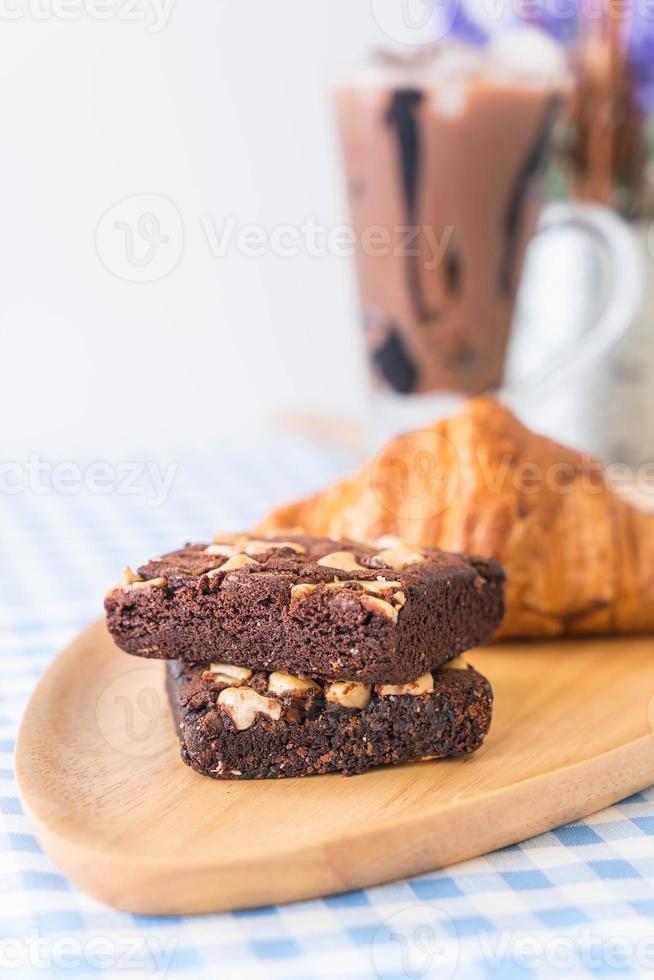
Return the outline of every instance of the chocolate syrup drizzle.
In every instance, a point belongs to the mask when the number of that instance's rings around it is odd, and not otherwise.
[[[541,173],[547,160],[552,126],[560,105],[560,97],[556,94],[548,102],[545,108],[542,121],[537,136],[527,154],[514,184],[505,215],[504,224],[504,235],[505,241],[499,274],[499,288],[501,293],[510,297],[513,292],[513,275],[519,238],[519,225],[523,214],[525,198],[532,180]]]
[[[499,292],[511,297],[513,292],[513,277],[519,242],[519,232],[526,198],[532,180],[540,174],[546,164],[552,126],[559,108],[560,96],[553,96],[546,106],[538,133],[525,158],[510,195],[503,222],[504,246],[498,277]],[[395,131],[407,226],[417,229],[417,208],[421,161],[421,142],[416,112],[424,97],[420,90],[408,88],[394,92],[384,118],[386,125]],[[377,347],[372,356],[379,372],[396,391],[407,394],[414,390],[418,377],[418,370],[411,358],[401,330],[396,323],[388,322],[385,326],[385,341]],[[437,322],[440,314],[438,309],[428,307],[422,294],[420,279],[420,255],[406,255],[406,268],[408,294],[418,320],[424,324]],[[464,272],[457,243],[453,240],[448,246],[444,259],[445,288],[451,298],[461,291]]]
[[[417,228],[417,199],[421,157],[419,129],[415,115],[416,110],[424,97],[423,93],[416,89],[402,89],[394,93],[385,116],[387,126],[395,128],[403,193],[405,202],[406,224],[412,228]],[[438,310],[429,308],[423,300],[420,282],[419,255],[406,255],[406,264],[409,296],[417,316],[422,322],[433,322],[439,318]]]
[[[417,370],[407,350],[400,332],[394,323],[387,323],[385,340],[372,353],[372,360],[380,373],[393,389],[402,394],[408,394],[412,392],[417,380]]]

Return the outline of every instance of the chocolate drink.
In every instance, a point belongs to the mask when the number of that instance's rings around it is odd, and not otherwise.
[[[533,231],[540,204],[541,177],[562,89],[550,80],[518,79],[493,65],[491,55],[442,45],[408,61],[387,57],[359,71],[336,89],[336,106],[344,154],[352,219],[357,241],[357,265],[367,344],[377,380],[386,388],[401,394],[449,391],[475,394],[501,385],[511,318],[526,245]]]

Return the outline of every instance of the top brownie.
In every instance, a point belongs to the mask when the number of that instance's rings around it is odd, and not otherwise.
[[[194,544],[151,561],[133,573],[129,568],[104,600],[108,626],[117,644],[128,653],[146,657],[182,659],[188,662],[220,662],[263,670],[280,670],[307,677],[393,683],[407,683],[468,649],[489,640],[503,617],[503,573],[497,561],[427,549],[401,546],[376,548],[358,543],[295,535],[262,539],[244,535],[220,535],[210,545]]]

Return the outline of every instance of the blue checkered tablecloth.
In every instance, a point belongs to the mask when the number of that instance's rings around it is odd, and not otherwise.
[[[351,466],[351,460],[286,436],[171,456],[68,460],[30,459],[1,470],[0,519],[4,560],[0,566],[0,975],[10,977],[76,976],[257,978],[404,978],[547,977],[619,974],[638,977],[654,970],[654,789],[639,794],[584,821],[449,869],[363,891],[280,907],[201,917],[155,918],[118,913],[77,891],[44,855],[22,810],[12,772],[14,742],[21,712],[37,678],[78,629],[99,614],[102,593],[123,567],[191,539],[248,525],[278,501],[317,487]]]

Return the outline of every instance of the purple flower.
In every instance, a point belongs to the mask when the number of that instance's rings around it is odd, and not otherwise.
[[[483,46],[491,35],[506,27],[515,26],[521,22],[513,8],[514,0],[505,0],[490,7],[498,12],[496,16],[489,16],[488,12],[489,6],[482,0],[442,0],[444,20],[451,25],[451,30],[456,38],[474,46]]]
[[[459,39],[474,46],[483,46],[488,39],[489,33],[477,20],[473,20],[468,13],[463,3],[458,0],[449,0],[445,7],[447,21],[451,23],[451,32]]]
[[[597,5],[585,0],[505,0],[504,4],[494,7],[503,14],[498,18],[491,18],[487,12],[490,8],[478,0],[445,0],[445,10],[452,25],[452,34],[464,41],[479,47],[499,30],[522,22],[542,29],[565,46],[574,44],[579,39],[579,26],[586,8],[595,23],[597,16]],[[640,108],[646,111],[654,111],[654,2],[647,3],[632,1],[629,9],[621,8],[621,27],[629,63],[636,81],[636,100]],[[506,13],[515,9],[515,16]]]
[[[637,88],[637,98],[639,107],[645,111],[654,111],[654,10],[644,9],[638,4],[626,26],[626,35],[628,58],[636,80]]]
[[[521,18],[532,25],[543,28],[551,36],[563,44],[568,44],[575,41],[578,35],[578,27],[579,5],[577,0],[538,0],[523,5]]]

